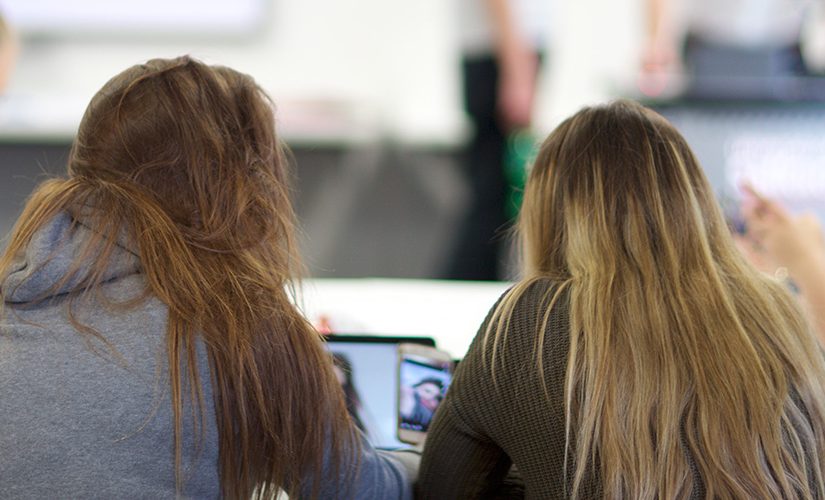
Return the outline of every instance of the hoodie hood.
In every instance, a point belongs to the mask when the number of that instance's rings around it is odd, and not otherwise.
[[[64,211],[59,214],[35,233],[25,251],[16,260],[0,287],[6,302],[18,304],[42,300],[76,291],[83,276],[87,274],[93,263],[92,257],[81,263],[78,272],[58,289],[53,289],[71,270],[76,258],[82,251],[86,242],[93,233],[93,229],[72,217],[68,212]],[[103,275],[103,281],[107,282],[131,275],[140,273],[140,261],[138,254],[125,245],[125,238],[120,237],[113,251],[108,266]]]

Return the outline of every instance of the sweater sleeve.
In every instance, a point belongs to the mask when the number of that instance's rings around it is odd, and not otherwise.
[[[495,444],[474,431],[466,425],[450,406],[438,410],[437,417],[429,433],[421,466],[417,487],[418,498],[429,499],[458,498],[477,498],[486,497],[501,485],[510,467],[510,461],[506,454]]]
[[[300,497],[310,499],[315,492],[319,499],[335,498],[405,500],[412,500],[412,487],[417,457],[403,458],[396,453],[376,449],[371,445],[363,434],[359,432],[360,446],[358,453],[352,453],[345,457],[336,473],[331,457],[328,452],[323,467],[322,480],[316,493],[310,480],[304,485]]]
[[[495,399],[491,391],[492,383],[487,364],[483,362],[483,343],[488,319],[483,323],[465,358],[460,363],[454,379],[443,402],[437,411],[427,437],[416,489],[419,498],[429,499],[489,497],[503,483],[511,464],[509,457],[490,437],[486,428],[484,416],[499,413],[494,407]]]
[[[409,468],[404,465],[398,457],[389,452],[374,449],[364,438],[362,445],[362,455],[355,486],[353,490],[353,498],[372,498],[408,500],[412,500],[412,484],[414,478],[410,477],[408,472]],[[330,496],[322,495],[321,498],[333,498]]]
[[[565,450],[564,379],[569,342],[567,315],[567,297],[554,281],[541,279],[529,283],[520,291],[508,320],[505,338],[492,326],[491,335],[486,335],[487,326],[498,304],[492,309],[458,368],[444,401],[437,411],[426,441],[416,490],[421,498],[503,498],[531,492],[549,498],[564,497],[564,454]],[[543,367],[541,371],[536,367],[538,335],[544,335],[542,350]],[[544,324],[545,313],[550,315]]]

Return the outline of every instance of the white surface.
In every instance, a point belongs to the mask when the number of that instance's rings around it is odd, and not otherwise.
[[[316,325],[321,315],[327,318],[335,333],[426,336],[434,338],[439,348],[448,352],[455,358],[462,358],[483,320],[498,298],[511,284],[502,282],[474,282],[422,280],[369,279],[316,279],[305,282],[302,289],[303,295],[299,299],[308,318]]]
[[[251,38],[229,42],[210,37],[162,39],[150,36],[114,39],[85,37],[23,40],[19,61],[8,88],[8,97],[24,99],[16,108],[11,121],[0,118],[0,134],[9,137],[41,136],[70,138],[90,97],[113,75],[131,65],[153,57],[172,57],[188,53],[212,63],[222,63],[252,75],[279,103],[289,101],[317,101],[342,103],[347,107],[365,111],[385,138],[418,144],[458,144],[465,133],[460,91],[458,27],[462,21],[452,7],[457,0],[267,0],[270,5],[261,30]],[[582,0],[575,2],[559,2],[553,36],[556,48],[548,53],[548,77],[542,80],[536,122],[541,134],[582,105],[609,98],[616,81],[632,80],[635,70],[637,45],[642,28],[641,0]],[[54,122],[32,102],[43,101],[42,109],[53,106],[62,117]],[[330,136],[323,130],[322,141]],[[29,0],[4,0],[25,3]]]
[[[233,0],[229,2],[222,0],[142,0],[138,2],[129,2],[105,0],[4,0],[0,6],[12,23],[21,31],[52,34],[57,33],[87,34],[160,33],[179,34],[184,33],[214,35],[223,33],[242,34],[258,27],[268,2],[264,0]]]
[[[9,100],[23,99],[21,104],[14,103],[13,121],[0,120],[0,135],[72,138],[86,103],[109,78],[130,66],[154,57],[173,57],[188,53],[209,63],[227,65],[253,76],[278,104],[289,102],[327,102],[337,109],[355,110],[355,117],[344,130],[327,120],[317,126],[320,142],[359,135],[364,114],[371,121],[367,126],[381,131],[381,138],[418,143],[460,143],[464,121],[459,102],[457,51],[450,40],[453,20],[444,0],[421,0],[413,3],[400,0],[267,0],[269,6],[262,22],[263,28],[248,38],[229,41],[209,36],[162,38],[151,36],[29,38],[23,37],[18,63],[7,90]],[[50,102],[67,119],[54,123],[32,102]],[[297,132],[284,132],[301,140],[313,140],[316,127],[308,130],[299,123]],[[285,130],[291,126],[285,114],[282,124]]]

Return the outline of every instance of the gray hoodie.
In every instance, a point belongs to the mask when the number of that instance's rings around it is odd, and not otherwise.
[[[7,298],[0,321],[0,498],[175,498],[172,409],[169,397],[165,340],[167,308],[153,296],[128,310],[105,308],[97,298],[76,301],[73,310],[78,321],[99,331],[123,358],[118,360],[104,344],[79,333],[67,318],[69,299],[78,282],[72,280],[58,290],[51,289],[66,273],[90,229],[74,224],[65,212],[39,230],[0,287]],[[183,496],[194,498],[215,498],[220,496],[217,435],[213,411],[205,351],[200,345],[199,365],[207,407],[200,450],[191,423],[192,405],[185,405],[183,461],[185,480]],[[354,498],[410,498],[411,487],[401,463],[365,444],[354,492]],[[138,255],[121,245],[112,259],[100,291],[109,299],[122,302],[140,295],[146,287]],[[343,487],[341,479],[327,474],[321,498],[333,497]]]

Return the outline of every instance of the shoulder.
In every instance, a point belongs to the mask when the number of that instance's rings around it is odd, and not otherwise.
[[[27,373],[35,376],[27,378],[29,384],[50,383],[49,377],[56,377],[65,381],[76,377],[78,384],[93,378],[107,385],[142,386],[144,380],[154,380],[156,368],[165,365],[165,343],[168,314],[168,308],[154,296],[149,296],[137,303],[128,304],[120,301],[118,294],[107,294],[106,299],[94,296],[73,299],[62,295],[36,304],[4,304],[0,318],[0,368],[9,375]],[[112,300],[112,304],[101,303],[107,299]],[[105,285],[110,288],[118,285]]]
[[[487,320],[478,333],[474,346],[468,356],[479,371],[485,374],[506,392],[511,384],[531,375],[522,373],[525,366],[535,366],[539,357],[543,360],[542,365],[546,368],[564,366],[569,348],[569,286],[543,277],[518,283],[504,294],[491,311]]]
[[[523,282],[523,292],[520,298],[520,303],[521,307],[526,307],[535,306],[539,307],[551,305],[553,302],[564,298],[567,287],[564,284],[549,278],[536,278]]]
[[[567,314],[567,287],[555,281],[543,278],[521,281],[504,293],[492,308],[466,355],[459,365],[443,406],[452,411],[454,425],[460,426],[465,434],[477,436],[481,440],[501,437],[502,430],[509,429],[516,414],[530,414],[537,400],[533,391],[540,386],[542,379],[549,380],[552,386],[561,388],[569,341]],[[443,419],[448,415],[439,407]]]
[[[556,323],[565,323],[568,311],[568,287],[563,283],[547,278],[533,278],[516,284],[505,292],[498,300],[489,313],[485,324],[493,321],[493,330],[499,330],[506,326],[508,330],[516,330],[526,328],[534,329],[548,319],[548,326],[552,326]]]
[[[558,344],[560,353],[569,342],[568,299],[568,287],[561,283],[547,278],[535,278],[517,283],[503,294],[493,306],[481,326],[465,358],[461,363],[467,371],[471,366],[474,371],[492,374],[493,366],[502,366],[516,367],[530,361],[534,356],[537,345],[537,339],[542,338],[545,349]]]

